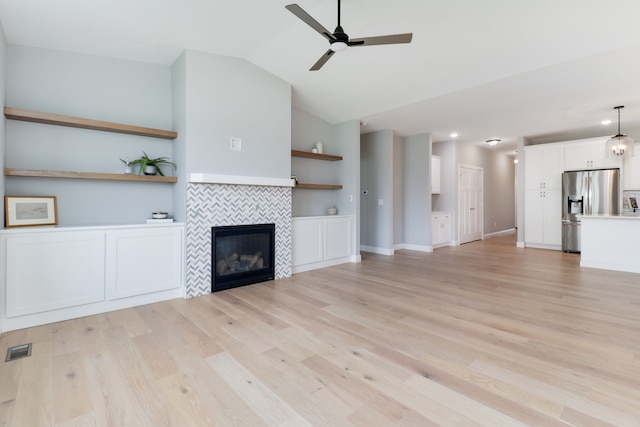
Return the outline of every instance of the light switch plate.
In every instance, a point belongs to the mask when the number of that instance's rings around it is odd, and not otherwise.
[[[241,143],[241,138],[233,138],[233,136],[230,140],[230,149],[233,151],[240,151],[242,150]]]

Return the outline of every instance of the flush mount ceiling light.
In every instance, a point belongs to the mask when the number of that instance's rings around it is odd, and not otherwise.
[[[458,133],[454,132],[450,134],[450,137],[454,138],[458,137]]]
[[[607,156],[611,157],[612,156],[622,157],[623,156],[634,156],[634,140],[630,137],[621,133],[620,126],[620,110],[625,106],[618,106],[613,108],[618,111],[618,133],[607,140],[605,146]]]
[[[502,140],[498,139],[490,139],[485,142],[491,146],[495,146]]]

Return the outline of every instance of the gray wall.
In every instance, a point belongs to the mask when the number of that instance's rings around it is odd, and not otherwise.
[[[171,69],[172,75],[172,106],[173,124],[174,130],[178,132],[178,137],[174,140],[172,154],[173,161],[181,167],[177,170],[178,183],[173,186],[173,210],[174,218],[181,222],[186,222],[187,214],[186,210],[187,186],[189,175],[186,167],[188,131],[187,128],[187,117],[186,92],[187,88],[186,69],[186,52],[183,52],[174,62]]]
[[[361,151],[360,155],[361,165],[361,244],[374,252],[392,253],[393,247],[394,178],[394,135],[390,129],[361,135]],[[384,204],[379,204],[380,199]],[[365,190],[367,194],[363,194]]]
[[[404,153],[403,157],[404,163],[403,185],[404,191],[404,243],[408,245],[415,245],[427,249],[431,244],[431,203],[430,188],[431,180],[430,176],[431,140],[430,133],[416,135],[403,138]]]
[[[484,189],[483,194],[483,222],[484,234],[487,234],[512,229],[516,226],[515,209],[515,165],[511,156],[469,144],[457,143],[457,160],[459,164],[475,166],[483,168],[484,178],[483,185]]]
[[[344,122],[332,125],[332,139],[336,145],[336,154],[341,155],[344,159],[338,163],[339,165],[336,173],[337,181],[343,185],[343,190],[334,191],[335,203],[339,210],[339,213],[352,215],[354,219],[352,234],[352,256],[360,257],[360,230],[359,221],[361,213],[360,200],[359,196],[361,183],[360,182],[360,123],[357,119]]]
[[[8,45],[6,54],[7,74],[6,106],[162,129],[172,129],[171,96],[171,70],[168,66],[69,53],[54,50]],[[137,158],[144,151],[153,157],[172,156],[172,141],[146,137],[14,121],[6,121],[6,167],[119,173],[124,169],[119,157]],[[58,197],[58,217],[61,225],[142,223],[155,210],[172,211],[172,188],[171,184],[5,177],[5,193],[9,195],[54,195]]]
[[[290,158],[291,138],[291,88],[290,84],[268,73],[245,60],[188,50],[185,54],[185,68],[186,82],[184,111],[186,138],[185,173],[210,173],[226,175],[239,175],[263,177],[290,178],[291,164]],[[242,139],[242,151],[233,151],[229,148],[231,137]]]
[[[403,160],[403,151],[402,138],[398,135],[394,133],[393,138],[393,164],[392,169],[393,191],[393,242],[394,246],[404,243],[404,217],[403,213],[404,197]]]
[[[297,107],[292,107],[292,128],[291,149],[303,151],[310,151],[318,141],[322,142],[324,154],[341,155],[341,145],[332,137],[333,125]],[[297,177],[300,183],[344,184],[338,179],[338,172],[345,160],[341,161],[323,161],[307,158],[291,157],[291,173]],[[326,215],[328,207],[335,205],[338,209],[338,213],[344,213],[345,206],[338,205],[337,192],[333,190],[294,189],[292,202],[293,206],[292,213],[294,217],[307,216]]]

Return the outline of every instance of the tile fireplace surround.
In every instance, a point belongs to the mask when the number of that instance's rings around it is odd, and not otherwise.
[[[187,185],[186,259],[186,296],[190,298],[211,293],[211,226],[275,223],[275,280],[291,276],[291,231],[292,187],[291,180],[285,179],[199,174],[192,174]]]

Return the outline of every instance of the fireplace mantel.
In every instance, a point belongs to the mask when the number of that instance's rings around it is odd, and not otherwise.
[[[295,187],[294,179],[266,177],[247,176],[229,175],[224,175],[204,173],[191,173],[189,179],[189,183],[216,184],[243,185],[263,186],[286,187]]]

